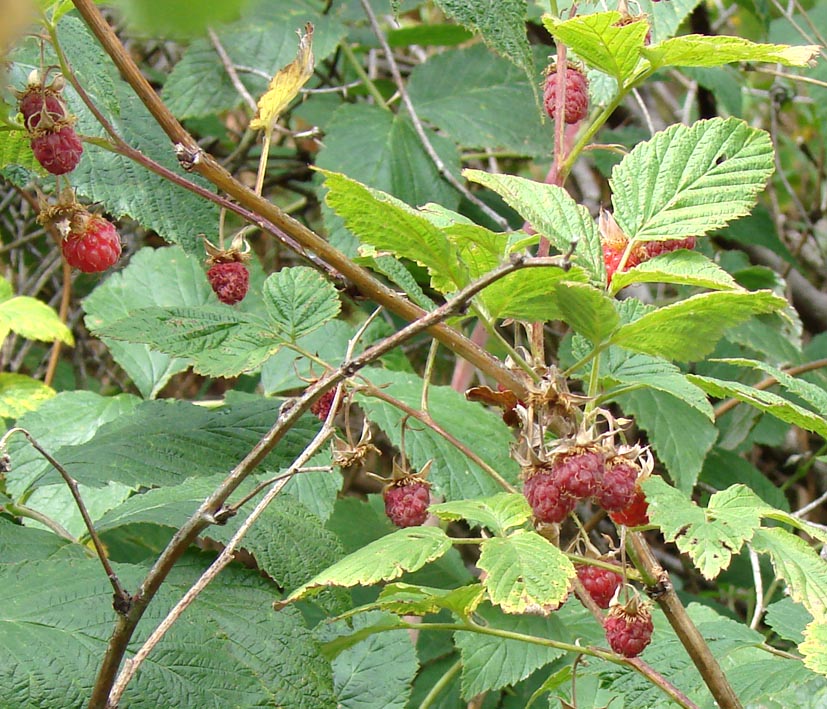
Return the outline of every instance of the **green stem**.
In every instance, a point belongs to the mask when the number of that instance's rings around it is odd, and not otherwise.
[[[7,513],[13,516],[31,519],[45,526],[61,538],[73,543],[79,543],[77,539],[70,534],[66,529],[57,522],[44,514],[38,511],[21,504],[7,503],[1,506]]]
[[[374,98],[379,106],[384,109],[390,111],[390,109],[381,93],[365,71],[352,49],[347,42],[347,40],[344,40],[340,43],[343,53],[350,63],[355,72],[364,83],[368,91]]]
[[[443,675],[438,682],[435,683],[421,703],[419,709],[429,709],[434,703],[443,690],[450,684],[462,667],[462,661],[460,659],[450,667]]]
[[[540,377],[537,373],[515,348],[500,334],[496,327],[478,306],[472,306],[472,311],[489,334],[497,340],[499,344],[503,347],[511,358],[521,369],[527,373],[534,382],[539,382]]]

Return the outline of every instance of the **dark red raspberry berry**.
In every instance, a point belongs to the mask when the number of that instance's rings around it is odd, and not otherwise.
[[[65,105],[56,92],[43,89],[33,89],[22,93],[19,104],[19,110],[23,116],[24,125],[29,132],[33,132],[44,122],[44,128],[53,126],[54,124],[67,118],[67,113]]]
[[[635,527],[649,524],[648,511],[648,505],[643,492],[638,485],[636,486],[633,500],[625,509],[615,512],[611,512],[609,516],[616,524],[623,525],[630,527]]]
[[[239,261],[214,263],[206,273],[209,283],[221,302],[230,305],[240,302],[247,294],[249,286],[249,273],[245,265]]]
[[[615,456],[606,462],[603,480],[595,495],[595,500],[600,507],[609,512],[617,512],[623,510],[629,506],[635,498],[636,490],[636,482],[641,470],[638,464],[622,456]]]
[[[71,229],[61,244],[62,252],[67,263],[71,266],[87,273],[104,271],[117,263],[121,253],[121,247],[120,238],[114,225],[104,218],[97,215],[89,215],[73,220]]]
[[[394,525],[401,528],[421,525],[426,521],[428,514],[427,510],[430,503],[430,484],[416,475],[411,475],[395,481],[385,488],[383,494],[386,515]]]
[[[604,609],[608,608],[611,600],[622,583],[622,576],[618,573],[599,567],[591,565],[576,565],[576,572],[579,579],[588,593],[598,606]]]
[[[661,241],[654,241],[644,242],[641,248],[647,260],[663,254],[672,252],[681,249],[685,249],[690,250],[695,248],[696,239],[693,235],[684,239],[676,239]]]
[[[326,420],[333,404],[336,389],[334,388],[325,393],[310,406],[310,411],[322,421]]]
[[[603,622],[607,640],[613,651],[625,657],[630,658],[640,655],[650,642],[653,631],[653,622],[648,606],[634,597],[625,605],[616,605],[611,608]]]
[[[62,175],[72,171],[78,165],[83,151],[83,147],[81,142],[71,125],[65,125],[54,131],[40,132],[30,139],[31,148],[38,162],[50,173],[56,175]]]
[[[562,493],[577,499],[585,499],[594,495],[601,485],[604,473],[605,463],[604,453],[595,446],[576,446],[572,449],[553,455],[551,465]]]
[[[523,490],[525,496],[537,520],[546,523],[560,523],[574,510],[577,500],[564,491],[560,483],[559,475],[547,466],[531,469],[525,480]]]
[[[587,117],[589,105],[588,80],[580,69],[568,64],[565,75],[566,79],[564,106],[565,123],[570,124],[578,123]],[[544,88],[544,105],[546,112],[554,121],[556,109],[557,81],[556,65],[548,67]]]

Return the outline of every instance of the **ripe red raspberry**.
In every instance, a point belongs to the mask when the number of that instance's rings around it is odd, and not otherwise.
[[[83,151],[83,147],[81,142],[71,125],[64,125],[57,130],[53,131],[38,131],[31,139],[30,143],[32,151],[40,164],[51,174],[60,175],[70,172],[78,165]]]
[[[690,250],[695,248],[696,239],[693,235],[684,239],[675,239],[663,241],[654,241],[644,242],[641,247],[645,257],[644,261],[666,253],[681,249],[686,249]]]
[[[560,523],[575,509],[577,499],[564,492],[560,484],[559,475],[547,466],[530,469],[526,477],[523,488],[524,494],[537,520],[546,523]]]
[[[604,631],[608,642],[613,651],[625,657],[630,658],[640,655],[650,642],[653,630],[653,622],[648,606],[635,597],[630,600],[626,605],[615,605],[609,611],[603,622]]]
[[[243,300],[249,289],[249,273],[245,265],[239,261],[217,262],[211,266],[207,273],[209,283],[221,302],[232,305]]]
[[[599,488],[602,482],[605,466],[605,455],[596,445],[574,446],[569,450],[555,454],[551,461],[551,465],[562,493],[576,499],[585,499],[593,496]]]
[[[430,484],[419,476],[409,475],[393,482],[383,490],[383,496],[386,514],[394,525],[401,528],[421,525],[426,521],[428,514],[427,510],[430,503]]]
[[[89,215],[72,222],[72,226],[68,234],[61,243],[62,252],[67,263],[71,266],[87,273],[104,271],[114,265],[119,259],[121,252],[120,238],[113,224],[99,215]]]
[[[310,406],[310,410],[319,420],[324,421],[326,420],[332,407],[336,391],[335,387],[326,392]]]
[[[610,512],[610,517],[616,524],[634,527],[649,524],[648,511],[648,505],[643,492],[638,485],[636,486],[633,500],[625,509],[614,512]]]
[[[611,600],[622,583],[622,576],[618,573],[599,567],[591,565],[576,565],[576,572],[579,579],[588,593],[598,606],[604,609],[608,608]]]
[[[59,96],[54,90],[40,89],[29,89],[21,95],[19,103],[19,110],[23,116],[24,125],[29,132],[35,131],[40,125],[42,120],[45,120],[44,128],[67,118],[66,108]]]
[[[636,482],[641,470],[638,464],[622,456],[615,456],[606,462],[605,471],[602,481],[595,495],[595,500],[600,507],[609,512],[618,512],[628,507],[634,500],[637,489]]]
[[[580,69],[572,65],[567,65],[565,76],[566,80],[564,106],[565,123],[570,124],[575,124],[587,117],[589,105],[588,80]],[[554,121],[556,109],[557,77],[555,64],[548,67],[544,88],[544,105],[546,112]]]

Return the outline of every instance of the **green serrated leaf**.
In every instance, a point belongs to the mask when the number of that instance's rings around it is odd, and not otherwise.
[[[710,395],[721,399],[733,397],[781,420],[819,434],[823,437],[827,437],[827,419],[804,408],[774,393],[757,389],[741,383],[696,375],[687,375],[689,380],[705,391]]]
[[[29,140],[26,132],[22,130],[0,130],[0,170],[11,165],[16,165],[35,175],[41,175],[46,172],[38,163],[30,147]]]
[[[397,259],[391,256],[383,256],[377,255],[373,258],[361,257],[358,262],[369,262],[370,267],[384,275],[403,290],[413,302],[428,311],[435,309],[437,305],[424,292],[410,271]]]
[[[90,330],[97,331],[129,316],[133,312],[150,305],[165,306],[200,306],[216,303],[216,298],[207,281],[200,261],[188,255],[178,246],[161,249],[144,248],[132,255],[126,268],[112,275],[84,299],[85,323]],[[130,377],[145,398],[154,398],[173,375],[187,369],[190,365],[188,360],[151,350],[148,344],[126,342],[104,338],[105,342],[114,358]]]
[[[783,598],[767,606],[766,613],[764,617],[767,624],[781,638],[789,640],[797,645],[803,641],[805,628],[813,619],[812,615],[800,604],[789,598]]]
[[[634,351],[684,362],[702,359],[711,352],[726,330],[758,314],[774,312],[787,306],[786,300],[768,291],[751,292],[715,292],[696,295],[679,302],[648,312],[636,320],[619,328],[610,339],[611,343]]]
[[[28,431],[44,449],[55,455],[64,446],[78,445],[90,440],[98,429],[107,422],[119,420],[127,416],[140,402],[139,398],[127,394],[111,397],[105,397],[86,391],[60,392],[44,403],[35,411],[26,414],[17,421],[18,425]],[[9,442],[9,452],[12,463],[12,470],[7,476],[7,489],[13,497],[18,498],[27,494],[33,482],[51,469],[51,465],[23,437],[15,436]],[[60,426],[55,426],[55,421],[60,421]]]
[[[494,55],[479,43],[470,47],[433,55],[424,63],[414,67],[409,80],[408,91],[419,116],[443,130],[459,144],[466,147],[506,150],[517,155],[538,156],[547,155],[551,139],[550,123],[543,124],[535,103],[534,89],[525,74],[508,62]],[[468,111],[469,105],[475,106],[473,111]]]
[[[14,331],[25,338],[48,342],[60,341],[70,346],[74,346],[74,339],[70,330],[59,318],[56,312],[43,302],[35,298],[27,296],[16,296],[0,303],[0,332]]]
[[[16,419],[28,412],[36,409],[45,401],[55,396],[54,389],[35,379],[25,375],[13,373],[0,373],[0,417]]]
[[[128,317],[100,328],[97,332],[104,337],[136,343],[146,343],[152,348],[173,356],[189,358],[195,370],[207,376],[231,377],[256,368],[279,349],[284,340],[275,333],[275,328],[262,318],[243,313],[227,305],[192,307],[151,307],[133,311]]]
[[[485,186],[501,195],[505,201],[523,216],[539,234],[548,238],[554,248],[561,253],[568,253],[574,240],[578,242],[572,258],[573,263],[582,267],[593,281],[602,285],[605,281],[605,270],[599,233],[595,222],[586,207],[577,204],[566,191],[559,187],[511,175],[492,174],[477,170],[465,169],[462,174],[469,180]]]
[[[727,36],[711,36],[690,34],[676,37],[642,49],[643,54],[655,68],[667,66],[698,67],[712,67],[737,62],[762,62],[777,63],[787,66],[806,67],[817,54],[819,49],[817,46],[794,46],[770,44],[757,44],[741,37]]]
[[[621,13],[614,11],[579,16],[563,21],[548,17],[544,18],[544,24],[552,36],[564,43],[590,66],[603,72],[616,79],[622,84],[632,75],[637,66],[649,27],[647,22],[633,22],[620,26]]]
[[[455,642],[460,651],[462,660],[462,696],[468,700],[480,694],[515,684],[560,656],[561,650],[518,640],[461,631],[454,634]],[[546,618],[540,617],[507,615],[498,609],[483,604],[476,613],[485,623],[487,627],[523,635],[544,638],[559,638],[563,632],[562,623],[553,615]]]
[[[744,543],[749,541],[760,524],[762,515],[770,508],[745,485],[735,485],[725,490],[713,494],[706,509],[701,508],[656,475],[641,483],[649,504],[648,514],[651,522],[660,527],[668,541],[674,541],[682,552],[688,554],[703,576],[711,580],[730,564],[733,555],[738,553]]]
[[[586,274],[582,269],[575,267],[567,271],[557,267],[546,267],[541,269],[534,268],[521,270],[508,275],[486,288],[479,296],[487,313],[494,319],[512,318],[527,321],[546,321],[564,319],[560,307],[558,286],[566,286],[580,282],[585,288]]]
[[[481,34],[486,44],[521,68],[531,80],[533,76],[533,61],[527,37],[525,32],[526,0],[437,0],[437,3],[447,15],[466,27]]]
[[[417,655],[409,633],[404,628],[370,635],[337,655],[332,663],[334,675],[334,688],[338,702],[337,709],[373,709],[379,706],[391,709],[405,709],[411,690],[411,685],[419,667]],[[368,613],[354,618],[353,623],[356,636],[363,629],[375,624],[379,613]]]
[[[773,150],[769,135],[737,119],[716,119],[697,121],[690,126],[677,124],[655,135],[651,140],[638,144],[612,171],[611,183],[615,220],[630,239],[643,241],[682,238],[706,234],[749,212],[773,170]]]
[[[437,282],[433,285],[444,292],[455,290],[467,284],[468,276],[459,258],[458,252],[443,232],[415,210],[390,195],[369,188],[341,174],[324,172],[328,191],[326,201],[345,221],[346,226],[362,241],[378,249],[388,250],[398,257],[410,259],[426,267]]]
[[[524,496],[519,494],[501,493],[492,497],[472,500],[462,500],[434,505],[429,508],[429,512],[442,519],[448,521],[466,520],[473,525],[483,526],[491,530],[496,534],[502,535],[512,528],[520,526],[532,516],[531,510]]]
[[[272,426],[278,415],[278,408],[271,399],[257,398],[212,410],[183,401],[144,401],[130,412],[96,430],[94,436],[79,445],[66,445],[50,451],[80,483],[98,487],[112,480],[126,485],[147,487],[176,485],[193,476],[204,477],[230,472]],[[319,424],[312,416],[306,416],[297,423],[262,464],[269,470],[277,470],[290,464],[313,436]],[[49,468],[38,481],[39,485],[49,484],[60,480],[56,472]]]
[[[734,290],[740,288],[734,278],[727,272],[701,253],[681,249],[644,262],[632,269],[614,274],[610,286],[610,293],[614,294],[634,283],[650,282],[692,286],[717,290]]]
[[[510,456],[505,441],[509,440],[510,432],[500,415],[467,400],[460,394],[449,387],[431,385],[428,389],[428,413],[439,427],[461,442],[511,484],[516,482],[519,470],[517,464]],[[405,440],[406,454],[414,469],[420,469],[429,461],[433,461],[428,478],[437,493],[449,501],[490,496],[503,491],[502,486],[483,469],[473,462],[441,435],[429,427]],[[365,376],[382,391],[412,407],[417,408],[421,405],[423,380],[416,375],[370,368],[362,371]],[[375,398],[357,394],[356,400],[372,422],[384,431],[396,447],[400,445],[402,421],[406,414],[394,406]]]
[[[524,613],[529,610],[547,613],[555,609],[565,598],[569,591],[571,578],[575,575],[574,567],[566,556],[547,540],[535,532],[519,530],[506,537],[498,537],[486,540],[480,546],[480,557],[476,565],[487,574],[483,580],[491,602],[499,606],[507,613]]]
[[[714,418],[714,412],[711,404],[702,390],[690,382],[676,365],[661,359],[638,353],[633,353],[617,347],[610,347],[601,361],[600,379],[606,386],[624,385],[648,387],[671,395],[705,415],[711,422]],[[584,347],[579,357],[585,356],[589,349]]]
[[[827,621],[819,620],[818,622],[814,621],[809,624],[805,630],[805,640],[800,644],[798,649],[804,656],[804,664],[810,669],[823,675],[827,675]]]
[[[431,158],[425,151],[412,123],[406,116],[365,104],[345,104],[336,110],[326,130],[324,148],[320,151],[317,162],[318,167],[333,172],[341,172],[371,188],[391,194],[409,205],[416,206],[431,202],[439,203],[452,210],[459,205],[460,195],[440,174]],[[446,168],[459,179],[460,169],[459,155],[453,141],[434,133],[429,133],[429,139]]]
[[[314,269],[307,267],[284,268],[268,277],[263,290],[268,314],[282,337],[292,342],[317,329],[338,315],[341,305],[334,285]]]
[[[787,584],[790,597],[804,606],[817,621],[822,622],[827,616],[827,571],[822,558],[801,538],[782,528],[762,528],[755,533],[752,543],[753,548],[760,553],[767,553],[770,557],[777,573]]]
[[[619,324],[620,320],[613,301],[605,292],[590,285],[573,283],[561,282],[555,288],[556,299],[561,313],[561,319],[569,325],[572,329],[585,337],[595,344],[599,344],[606,340]]]
[[[485,591],[484,587],[478,583],[447,590],[402,583],[393,583],[387,585],[381,592],[376,604],[381,609],[400,615],[413,615],[422,616],[448,610],[461,617],[466,617],[475,611],[482,599]]]
[[[55,557],[69,558],[74,556],[78,558],[85,557],[84,547],[79,544],[73,544],[65,539],[59,537],[53,532],[22,526],[3,516],[0,520],[0,565],[13,564],[43,560]],[[0,498],[0,507],[3,503],[3,498]]]
[[[399,530],[376,541],[349,555],[316,576],[308,582],[295,590],[283,601],[276,605],[280,607],[297,600],[314,595],[327,586],[351,587],[357,585],[368,585],[397,578],[407,571],[414,571],[445,554],[451,547],[451,540],[441,529],[430,527],[415,527]]]
[[[764,372],[776,379],[781,386],[794,395],[799,397],[819,412],[827,412],[827,392],[822,388],[810,382],[793,376],[776,367],[757,360],[742,358],[724,358],[715,361],[719,361],[739,366],[753,368]]]

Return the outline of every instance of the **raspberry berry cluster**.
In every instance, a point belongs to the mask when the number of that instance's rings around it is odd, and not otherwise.
[[[430,502],[430,483],[425,479],[430,468],[430,461],[416,474],[401,467],[394,461],[392,480],[384,488],[382,493],[387,517],[396,526],[402,528],[422,525],[427,519]]]
[[[29,136],[31,149],[41,166],[53,175],[64,175],[74,170],[79,163],[83,150],[82,144],[74,129],[75,117],[68,110],[62,96],[65,83],[63,77],[59,74],[48,84],[44,84],[39,71],[33,71],[29,77],[26,88],[17,94],[19,110],[23,117],[23,124]]]
[[[590,500],[609,513],[623,514],[629,511],[641,492],[638,482],[643,473],[643,467],[639,461],[641,452],[638,446],[622,446],[618,448],[592,441],[584,442],[582,435],[559,441],[547,461],[540,459],[523,467],[524,486],[523,491],[537,520],[546,523],[560,523],[572,512],[579,501]],[[648,523],[639,515],[635,520],[640,524]]]
[[[207,278],[213,291],[221,302],[229,305],[233,305],[243,300],[249,289],[249,272],[245,264],[249,257],[250,247],[242,235],[238,235],[233,239],[230,249],[225,249],[215,245],[205,238],[205,245],[207,256]]]

